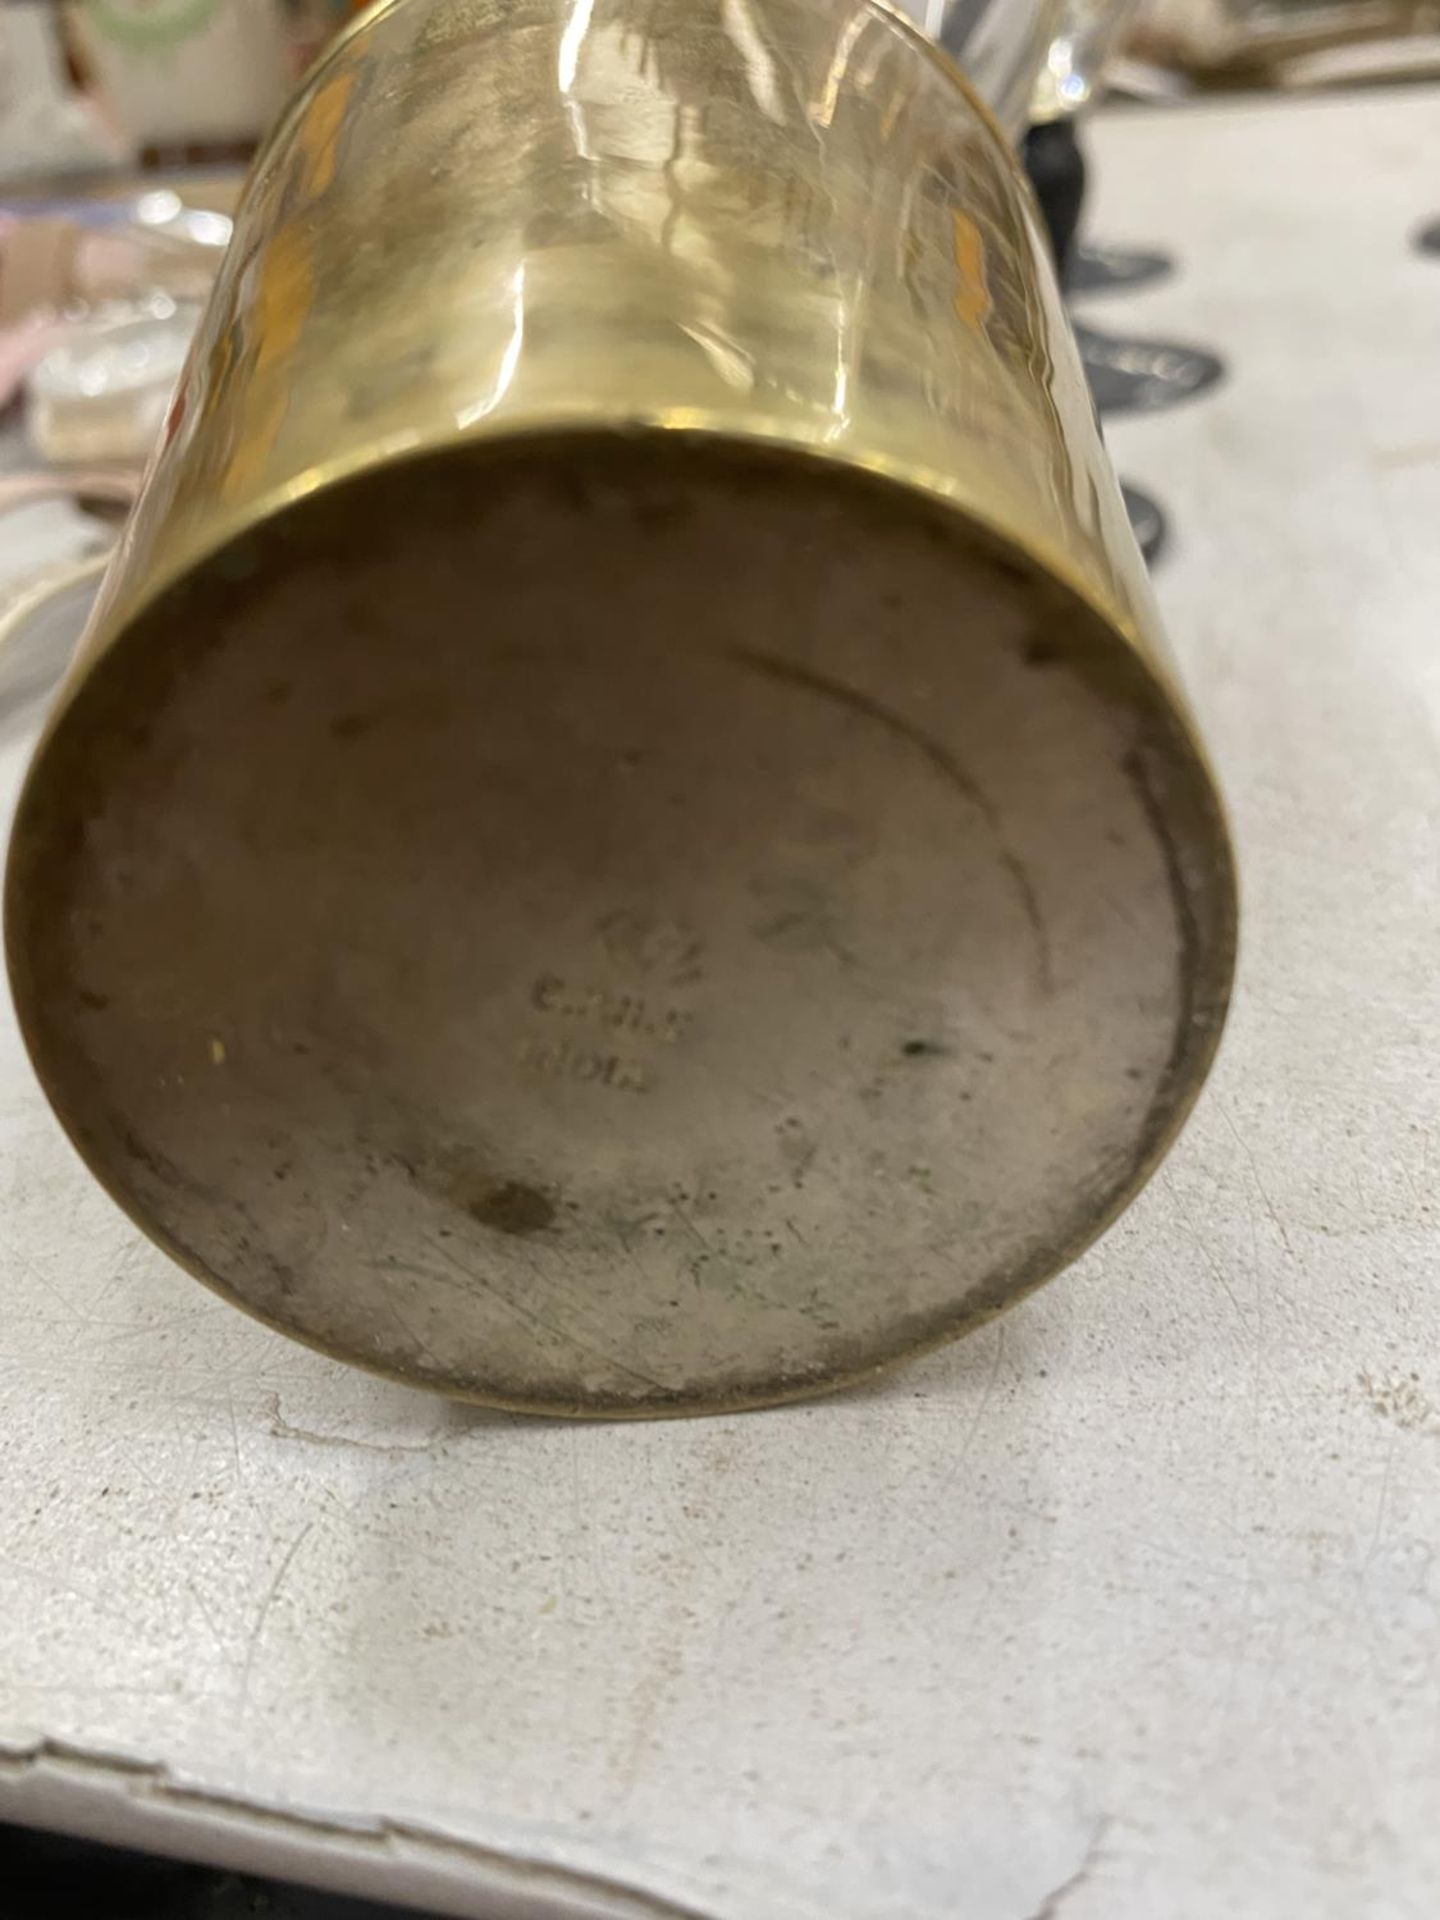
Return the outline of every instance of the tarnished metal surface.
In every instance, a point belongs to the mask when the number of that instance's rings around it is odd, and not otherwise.
[[[1210,1060],[1229,983],[1232,875],[1213,790],[1163,662],[1147,590],[1012,157],[941,58],[894,16],[866,5],[393,0],[323,64],[261,160],[160,461],[20,806],[8,886],[16,999],[46,1088],[93,1169],[176,1257],[268,1321],[352,1360],[460,1395],[550,1411],[651,1413],[773,1400],[827,1386],[970,1327],[1055,1269],[1114,1215],[1164,1150]]]
[[[1433,1029],[1440,873],[1439,392],[1433,377],[1437,284],[1402,244],[1422,208],[1440,209],[1440,90],[1102,115],[1092,134],[1104,232],[1165,235],[1187,270],[1150,297],[1157,329],[1213,332],[1246,373],[1202,407],[1115,425],[1115,458],[1164,490],[1182,533],[1157,583],[1234,807],[1247,878],[1245,961],[1222,1057],[1183,1139],[1127,1217],[1067,1275],[973,1337],[853,1392],[768,1415],[628,1426],[514,1420],[409,1392],[276,1338],[181,1276],[122,1220],[60,1141],[0,1005],[0,1674],[0,1806],[5,1818],[66,1824],[477,1920],[617,1920],[595,1878],[724,1920],[1432,1920],[1440,1857],[1434,1797],[1440,1603],[1440,1086]],[[0,741],[0,819],[21,772]]]

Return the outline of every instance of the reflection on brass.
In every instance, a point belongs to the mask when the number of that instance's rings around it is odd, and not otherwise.
[[[763,1403],[836,1385],[973,1327],[1069,1261],[1131,1198],[1174,1136],[1212,1057],[1230,981],[1234,924],[1232,864],[1213,786],[1162,650],[1154,611],[1014,160],[943,57],[889,11],[854,0],[448,0],[444,0],[396,0],[367,16],[315,72],[259,162],[160,457],[24,791],[8,872],[9,963],[39,1076],[83,1155],[121,1204],[186,1267],[271,1324],[350,1361],[464,1397],[543,1412],[651,1414]]]

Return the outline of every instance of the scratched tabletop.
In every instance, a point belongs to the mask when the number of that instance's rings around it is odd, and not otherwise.
[[[1173,247],[1182,270],[1156,289],[1088,304],[1095,325],[1191,339],[1228,357],[1227,383],[1180,411],[1110,427],[1118,465],[1167,504],[1175,535],[1158,581],[1182,664],[1232,801],[1246,894],[1242,980],[1221,1062],[1188,1133],[1139,1202],[1077,1268],[968,1342],[834,1401],[685,1424],[566,1426],[470,1412],[347,1371],[262,1330],[188,1280],[126,1225],[61,1142],[6,1014],[0,1026],[0,1815],[496,1920],[685,1914],[740,1920],[1432,1920],[1440,1905],[1440,992],[1440,269],[1410,239],[1440,208],[1440,92],[1111,115],[1093,130],[1098,239]],[[7,808],[25,743],[0,742]]]

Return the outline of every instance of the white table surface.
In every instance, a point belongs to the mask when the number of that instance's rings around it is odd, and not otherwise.
[[[1226,387],[1181,412],[1112,428],[1120,466],[1166,499],[1177,535],[1160,583],[1178,650],[1233,802],[1247,894],[1242,982],[1221,1064],[1187,1135],[1138,1205],[1069,1275],[969,1342],[837,1401],[688,1424],[570,1427],[471,1413],[366,1378],[273,1337],[197,1287],[127,1227],[62,1144],[6,1018],[0,1029],[0,1813],[429,1900],[465,1916],[694,1912],[725,1920],[1432,1920],[1440,1906],[1440,991],[1440,264],[1409,251],[1410,231],[1440,208],[1440,93],[1108,117],[1094,132],[1098,236],[1175,247],[1184,271],[1164,288],[1089,307],[1102,324],[1187,334],[1230,357]]]

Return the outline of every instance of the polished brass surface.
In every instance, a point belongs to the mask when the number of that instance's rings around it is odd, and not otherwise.
[[[1234,884],[1219,804],[1180,697],[1015,160],[941,53],[867,0],[388,0],[321,63],[259,161],[160,456],[22,796],[7,880],[7,936],[17,1003],[41,1080],[89,1164],[138,1221],[192,1270],[282,1330],[395,1377],[501,1405],[568,1413],[659,1413],[768,1402],[831,1386],[976,1325],[1070,1259],[1132,1196],[1179,1127],[1216,1045],[1233,962]]]

